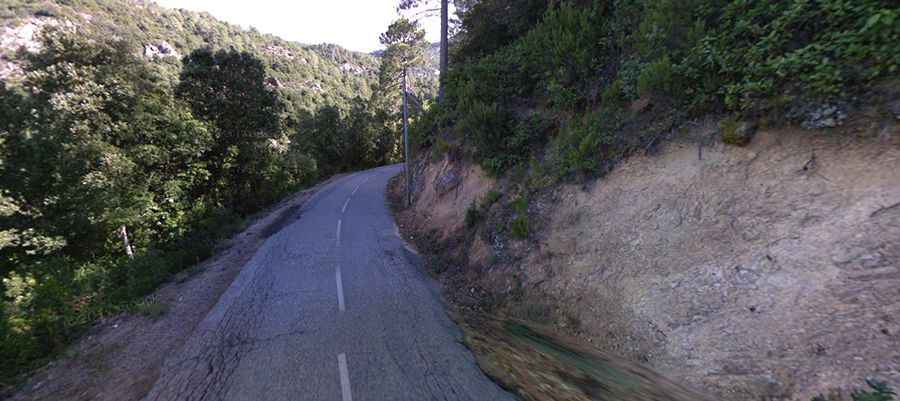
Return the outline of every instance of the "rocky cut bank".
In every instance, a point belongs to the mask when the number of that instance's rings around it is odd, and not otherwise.
[[[415,164],[414,205],[400,212],[401,224],[407,224],[421,246],[441,253],[432,266],[451,290],[448,296],[457,303],[556,327],[561,332],[578,336],[584,343],[650,366],[664,375],[727,400],[808,400],[819,394],[843,398],[872,378],[900,388],[900,139],[896,123],[900,111],[867,110],[846,117],[840,128],[820,129],[793,127],[760,128],[745,147],[725,144],[719,120],[696,120],[655,151],[629,157],[602,179],[558,185],[531,194],[513,178],[493,179],[465,157],[422,158]],[[514,227],[525,221],[525,235]]]

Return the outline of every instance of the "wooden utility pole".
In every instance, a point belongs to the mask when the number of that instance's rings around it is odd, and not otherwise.
[[[439,87],[438,102],[442,103],[444,98],[445,90],[445,85],[447,77],[448,63],[448,30],[449,26],[448,19],[448,0],[441,0],[441,9],[440,16],[441,20],[440,43],[440,66]]]
[[[403,88],[403,130],[404,152],[404,156],[406,176],[407,206],[411,206],[411,198],[412,190],[411,186],[410,151],[408,129],[408,102],[407,79],[407,73],[408,69],[404,65],[403,72],[402,82]]]

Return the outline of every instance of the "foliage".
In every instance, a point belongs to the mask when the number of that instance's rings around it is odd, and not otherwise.
[[[855,389],[850,395],[853,401],[891,401],[895,399],[896,394],[886,383],[872,379],[866,379],[866,383],[871,390],[861,389]],[[828,401],[832,399],[832,397],[827,397],[822,395],[814,396],[811,401]]]
[[[512,208],[516,215],[515,216],[510,223],[510,232],[513,237],[521,239],[527,238],[530,234],[530,226],[528,216],[528,200],[524,197],[519,197],[511,203]]]
[[[639,96],[650,96],[654,95],[675,96],[678,90],[675,80],[675,73],[671,62],[667,55],[661,58],[646,64],[639,74],[637,82],[637,88]]]
[[[296,177],[279,173],[282,156],[291,150],[287,145],[290,139],[282,137],[280,114],[284,108],[275,92],[266,85],[266,73],[261,61],[248,53],[221,50],[214,53],[207,49],[200,49],[185,57],[180,82],[176,89],[176,95],[190,106],[195,115],[205,120],[213,127],[212,144],[206,161],[210,172],[210,182],[208,189],[219,194],[224,206],[242,213],[249,213],[273,201],[281,194],[271,192],[274,177],[287,180],[290,187],[302,182],[310,172],[302,172]],[[246,197],[247,193],[254,193],[255,197]]]
[[[484,200],[482,206],[484,208],[488,208],[498,201],[502,197],[502,193],[498,191],[494,190],[489,190],[485,195]]]
[[[443,111],[445,121],[455,122],[454,132],[472,148],[475,160],[495,175],[535,158],[551,165],[547,170],[562,176],[572,174],[601,174],[630,152],[651,145],[657,136],[641,132],[656,128],[627,106],[638,98],[654,107],[652,113],[695,116],[709,112],[759,113],[797,101],[824,101],[850,97],[896,74],[900,60],[900,28],[897,5],[887,0],[842,1],[838,0],[779,2],[723,0],[611,0],[540,2],[514,2],[510,0],[483,0],[461,14],[461,29],[452,52],[455,60],[447,81],[447,103]],[[516,129],[534,114],[550,114],[550,126],[531,136]]]
[[[868,391],[860,389],[856,390],[851,394],[853,401],[890,401],[894,399],[896,394],[886,383],[870,379],[866,379],[866,383],[872,389]]]
[[[483,218],[483,213],[480,206],[476,200],[469,205],[466,211],[464,220],[466,227],[471,228],[475,227]]]
[[[490,207],[502,197],[501,193],[495,190],[490,190],[485,195],[481,201],[473,200],[466,211],[465,218],[465,223],[468,228],[472,228],[479,224],[485,217]]]
[[[510,229],[511,235],[515,238],[523,239],[528,237],[530,233],[529,223],[527,216],[518,216],[511,221],[510,225]]]
[[[145,299],[138,302],[134,305],[134,310],[138,313],[144,316],[152,319],[156,319],[166,314],[170,307],[156,299],[148,298],[150,299]]]
[[[140,300],[176,273],[211,256],[216,242],[241,228],[244,218],[326,174],[373,166],[396,161],[396,116],[376,99],[368,99],[376,60],[332,46],[302,47],[251,31],[242,31],[201,14],[163,10],[149,3],[146,8],[115,0],[76,1],[57,4],[16,2],[0,7],[4,25],[16,26],[18,19],[37,14],[75,22],[46,25],[38,52],[18,52],[15,59],[25,72],[21,79],[0,85],[0,301],[0,385],[60,351],[99,317],[126,311],[160,315],[166,307]],[[144,55],[144,45],[170,40],[185,58],[149,58]],[[319,82],[326,96],[298,87],[299,81]],[[136,257],[128,259],[119,232],[126,230]],[[80,12],[92,14],[92,24],[85,24]],[[359,74],[351,72],[362,61]]]

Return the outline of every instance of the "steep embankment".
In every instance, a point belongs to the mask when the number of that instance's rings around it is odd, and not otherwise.
[[[604,178],[583,185],[568,184],[545,190],[528,201],[529,238],[520,239],[498,228],[508,217],[491,217],[477,228],[465,224],[466,212],[475,201],[483,203],[490,189],[503,193],[500,199],[481,213],[503,215],[504,205],[515,201],[518,187],[509,180],[493,181],[466,161],[423,162],[417,175],[417,200],[402,216],[417,234],[445,251],[439,267],[456,300],[558,327],[608,351],[649,364],[665,375],[730,400],[769,399],[808,400],[818,393],[857,387],[869,376],[900,386],[900,244],[900,140],[893,115],[890,119],[859,117],[838,130],[810,131],[790,128],[762,129],[747,148],[720,144],[715,123],[698,124],[653,154],[631,156]]]

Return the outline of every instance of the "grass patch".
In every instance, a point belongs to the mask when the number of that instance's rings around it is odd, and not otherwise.
[[[133,312],[154,320],[159,318],[166,314],[170,309],[169,305],[163,303],[156,299],[149,298],[138,302],[133,306]]]
[[[873,379],[866,379],[866,383],[869,389],[860,389],[854,390],[851,394],[852,401],[891,401],[895,399],[896,393],[886,383]],[[811,401],[841,401],[846,399],[838,395],[831,395],[827,396],[819,395],[811,399]]]
[[[529,223],[526,216],[519,216],[512,220],[510,224],[510,231],[512,236],[519,239],[524,239],[528,237],[530,233]]]

